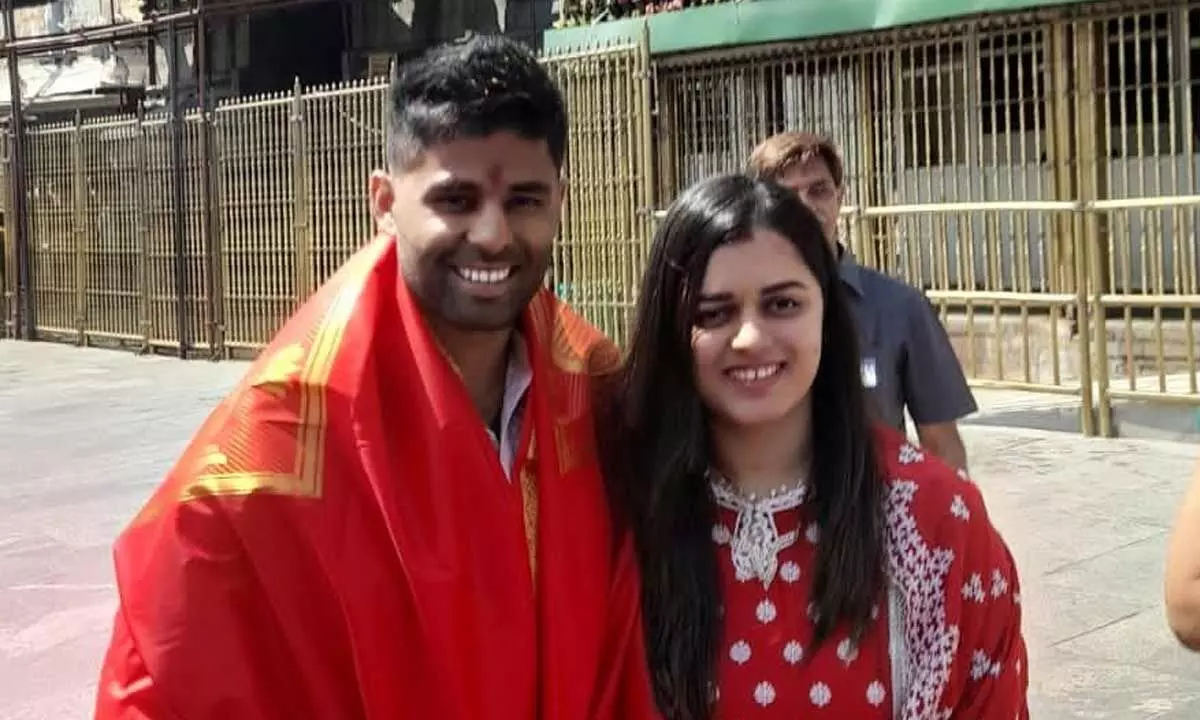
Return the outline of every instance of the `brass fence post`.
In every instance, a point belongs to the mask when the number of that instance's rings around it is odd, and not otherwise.
[[[313,260],[310,213],[311,199],[309,195],[307,145],[304,101],[300,78],[296,77],[294,83],[292,109],[289,126],[289,142],[292,159],[293,225],[295,236],[295,300],[297,305],[305,301],[314,288]]]
[[[1103,437],[1111,437],[1113,433],[1109,380],[1106,308],[1104,303],[1106,254],[1102,219],[1093,204],[1103,196],[1108,153],[1101,150],[1107,145],[1101,128],[1102,118],[1096,108],[1101,99],[1097,92],[1097,83],[1101,81],[1096,71],[1103,44],[1097,45],[1097,35],[1101,29],[1093,20],[1084,19],[1075,23],[1076,65],[1076,126],[1084,131],[1077,132],[1077,185],[1084,210],[1083,233],[1076,252],[1083,254],[1086,271],[1086,293],[1090,312],[1086,314],[1093,337],[1088,360],[1096,390],[1097,433]]]
[[[152,350],[151,341],[153,334],[153,325],[151,317],[150,282],[150,252],[147,213],[146,183],[149,171],[148,162],[148,140],[145,127],[144,106],[140,102],[137,107],[136,144],[135,150],[136,170],[133,191],[134,197],[138,267],[138,320],[143,342],[142,351],[147,353]]]
[[[72,184],[73,188],[72,207],[72,223],[75,266],[75,327],[78,334],[77,342],[81,345],[87,345],[87,268],[89,260],[86,250],[87,237],[87,194],[82,141],[82,121],[81,112],[77,110],[75,114],[74,129],[72,135]]]

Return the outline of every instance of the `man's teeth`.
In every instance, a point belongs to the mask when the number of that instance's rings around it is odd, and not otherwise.
[[[493,269],[486,269],[461,267],[455,269],[458,275],[469,282],[485,284],[492,284],[501,282],[507,279],[512,273],[512,267]]]
[[[741,382],[749,383],[766,379],[778,373],[782,366],[781,362],[775,364],[753,367],[733,369],[729,371],[730,375],[735,379]]]

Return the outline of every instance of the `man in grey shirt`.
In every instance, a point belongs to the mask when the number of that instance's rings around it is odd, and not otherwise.
[[[840,265],[841,278],[855,314],[859,332],[863,383],[869,389],[879,419],[906,432],[905,408],[913,418],[921,446],[955,466],[966,470],[968,460],[956,422],[978,409],[946,333],[929,302],[918,290],[896,279],[857,264],[848,250],[838,242],[838,221],[844,193],[844,173],[841,157],[830,139],[806,133],[780,133],[761,143],[749,159],[750,172],[792,189],[819,218]]]

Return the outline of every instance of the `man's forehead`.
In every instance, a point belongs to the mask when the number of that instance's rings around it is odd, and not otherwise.
[[[486,153],[445,153],[435,151],[426,152],[409,172],[420,177],[422,184],[433,185],[449,183],[473,185],[488,189],[500,189],[519,184],[535,183],[551,184],[559,175],[551,162],[542,163],[531,157],[488,157]]]
[[[790,185],[808,185],[819,181],[832,179],[831,171],[824,159],[817,153],[813,152],[799,158],[787,167],[780,180],[784,183]]]

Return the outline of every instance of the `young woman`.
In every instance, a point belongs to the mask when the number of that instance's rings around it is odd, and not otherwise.
[[[645,272],[630,355],[620,383],[607,463],[637,537],[643,576],[643,609],[651,677],[660,711],[670,719],[749,718],[1026,718],[1026,649],[1021,635],[1019,586],[1012,556],[988,518],[980,492],[970,481],[867,417],[851,313],[838,285],[835,264],[818,220],[791,193],[772,183],[729,175],[700,183],[677,199],[658,231]]]

